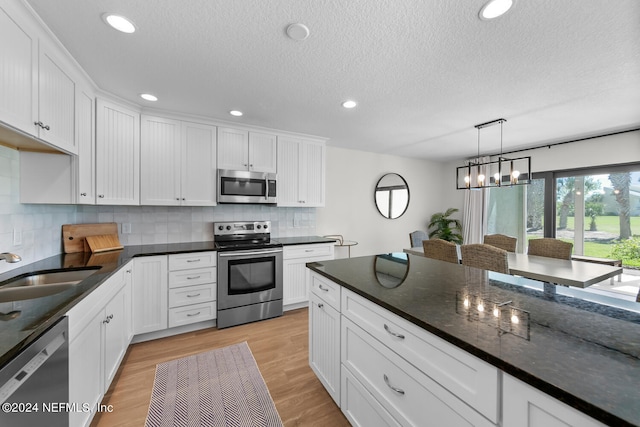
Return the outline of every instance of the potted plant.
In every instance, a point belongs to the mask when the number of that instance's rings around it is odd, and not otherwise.
[[[431,216],[430,221],[428,225],[428,229],[435,228],[429,232],[429,238],[435,238],[444,240],[459,244],[463,244],[463,239],[461,234],[462,230],[462,226],[459,220],[450,218],[451,215],[459,210],[455,208],[449,208],[443,213],[436,213]]]

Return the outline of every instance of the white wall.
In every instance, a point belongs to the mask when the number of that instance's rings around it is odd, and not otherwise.
[[[339,148],[328,146],[327,154],[326,204],[324,208],[318,208],[316,214],[316,229],[319,235],[341,234],[348,240],[355,240],[359,244],[351,248],[351,257],[402,250],[409,246],[409,233],[417,229],[426,230],[428,220],[433,213],[444,210],[448,207],[446,194],[453,186],[453,180],[440,163],[388,155],[383,155]],[[377,182],[384,174],[391,172],[399,173],[407,181],[410,193],[410,203],[407,211],[402,217],[392,220],[384,218],[378,211],[374,202],[374,189]],[[336,257],[343,257],[346,253],[343,248],[337,248]]]

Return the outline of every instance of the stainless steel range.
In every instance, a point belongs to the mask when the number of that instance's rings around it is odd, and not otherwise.
[[[283,315],[283,283],[282,244],[271,239],[271,221],[256,221],[254,222],[214,222],[214,242],[218,252],[217,277],[217,327],[224,328]]]

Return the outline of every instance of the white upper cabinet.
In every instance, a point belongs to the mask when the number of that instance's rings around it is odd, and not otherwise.
[[[277,156],[276,152],[277,142],[275,135],[227,128],[218,128],[218,169],[224,169],[276,173]]]
[[[18,2],[0,5],[0,121],[38,138],[57,148],[73,154],[77,154],[75,134],[75,82],[71,75],[72,71],[63,58],[64,54],[44,37],[26,11]]]
[[[182,204],[190,206],[212,206],[216,204],[216,127],[207,125],[187,122],[182,122],[182,157],[181,186]]]
[[[14,127],[34,135],[36,129],[33,123],[33,119],[37,113],[35,106],[35,101],[37,97],[37,79],[32,70],[37,70],[37,37],[33,30],[15,21],[10,15],[14,11],[4,10],[12,4],[1,4],[0,9],[0,120]]]
[[[249,132],[249,154],[248,158],[250,171],[264,172],[273,173],[277,173],[277,139],[275,135],[253,132]]]
[[[215,167],[216,128],[212,126],[143,115],[141,119],[141,205],[210,206],[215,205]]]
[[[96,200],[95,189],[95,99],[93,94],[90,90],[78,88],[76,96],[76,131],[78,151],[78,155],[74,159],[76,166],[76,173],[75,186],[77,195],[76,200],[78,204],[95,204]]]
[[[75,83],[65,70],[61,68],[52,50],[46,48],[46,42],[41,38],[39,53],[38,115],[34,122],[38,130],[38,136],[48,142],[71,153],[77,154],[77,148],[75,138]]]
[[[99,98],[95,101],[97,105],[96,122],[96,204],[115,205],[139,205],[140,198],[140,113],[131,109]]]
[[[142,115],[141,120],[141,163],[140,167],[141,177],[141,205],[180,205],[180,166],[181,162],[180,155],[180,121]]]
[[[322,207],[325,203],[325,172],[326,164],[325,143],[312,141],[299,138],[278,136],[278,206],[303,207]]]

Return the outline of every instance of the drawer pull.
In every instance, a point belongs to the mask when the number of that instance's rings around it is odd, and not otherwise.
[[[391,385],[388,378],[386,374],[383,374],[383,377],[386,384],[390,389],[400,395],[404,395],[405,393],[405,391],[399,388],[395,387]]]
[[[201,293],[196,293],[198,294],[191,294],[185,295],[189,298],[197,297],[201,295]]]
[[[202,260],[198,259],[188,259],[190,260],[186,260],[186,262],[191,263],[195,262],[199,262]]]
[[[199,275],[197,276],[188,276],[186,277],[188,281],[189,280],[193,280],[198,279],[202,276]]]
[[[192,317],[197,316],[201,314],[200,310],[199,312],[195,313],[188,313],[187,315],[188,317]]]
[[[314,250],[312,249],[309,249],[305,250],[305,252],[310,253],[310,252],[314,252]]]
[[[330,290],[326,288],[324,288],[320,283],[319,288],[321,290],[327,292]]]
[[[384,324],[384,329],[391,335],[400,339],[405,339],[405,336],[401,334],[391,331],[387,324]]]

